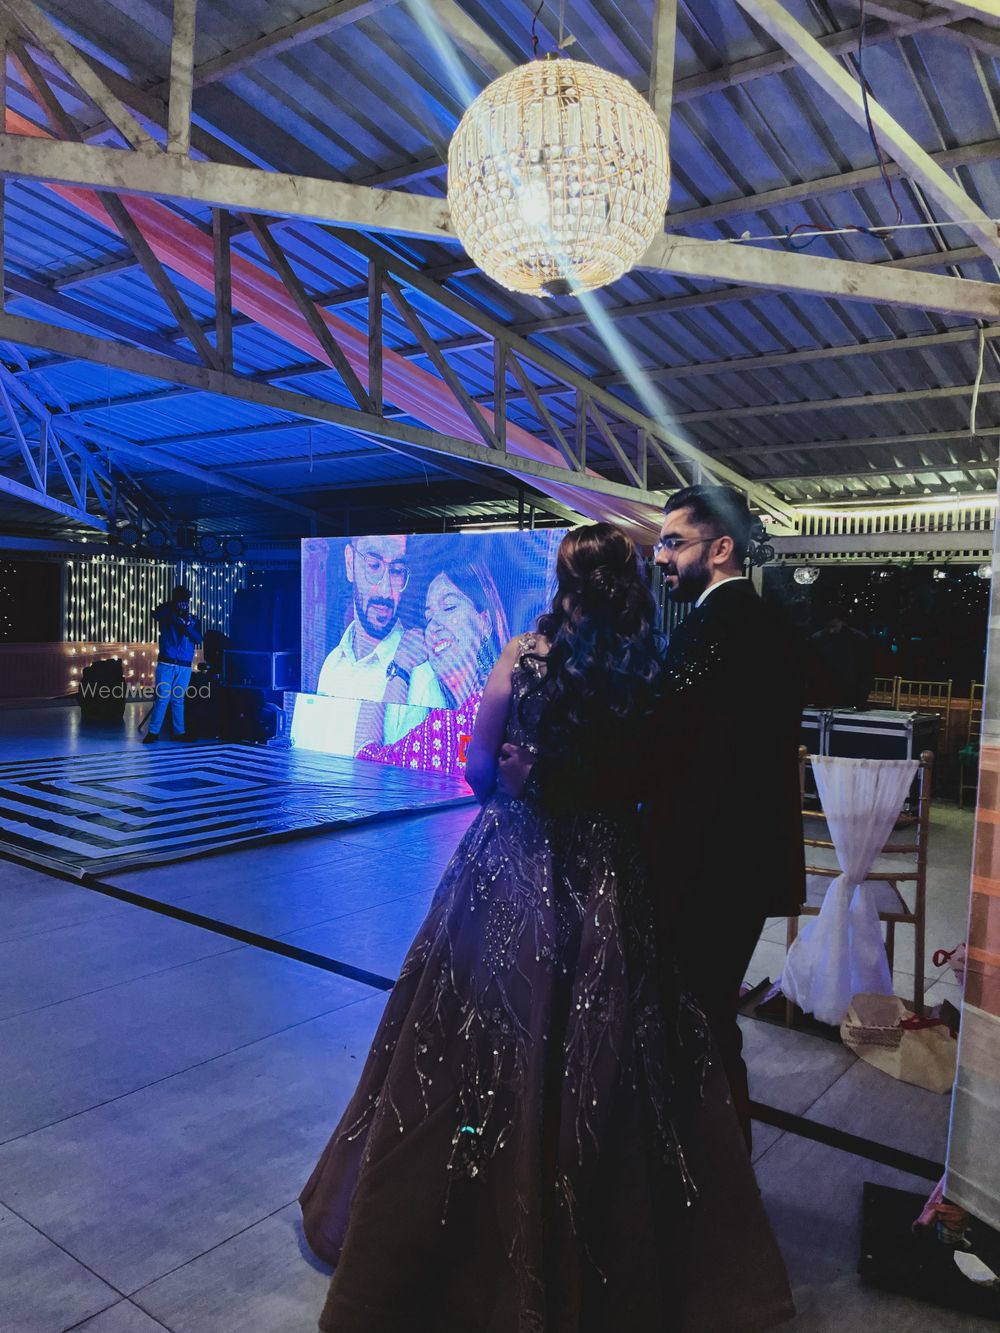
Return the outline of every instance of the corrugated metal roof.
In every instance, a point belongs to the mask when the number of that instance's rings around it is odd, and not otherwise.
[[[991,487],[1000,415],[998,343],[987,338],[975,436],[967,435],[979,354],[974,321],[916,309],[787,295],[636,270],[597,297],[691,441],[794,499],[966,493]],[[774,48],[734,0],[685,0],[680,11],[671,146],[673,181],[668,226],[704,238],[771,237],[775,249],[806,245],[795,228],[877,228],[895,222],[896,203],[876,173],[872,141],[797,67],[733,80],[733,68]],[[421,27],[414,2],[382,4],[371,16],[289,49],[248,62],[195,92],[195,122],[251,160],[276,169],[362,182],[410,172],[402,188],[440,196],[444,148],[463,108],[462,86],[482,87],[489,76],[461,54],[449,70]],[[227,470],[308,504],[328,504],[332,486],[366,491],[443,472],[336,427],[297,423],[286,413],[23,349],[34,389],[80,424],[165,448],[209,471]],[[121,240],[40,184],[8,183],[6,240],[10,311],[93,332],[105,320],[186,348],[170,312],[137,267],[101,272],[127,254]],[[863,67],[875,96],[932,154],[959,150],[956,178],[990,216],[1000,215],[1000,27],[992,53],[943,25],[890,40],[884,22],[869,26]],[[996,269],[956,226],[924,227],[943,218],[922,191],[898,177],[892,187],[907,229],[879,235],[862,229],[808,239],[808,253],[996,281]],[[445,285],[639,407],[609,347],[572,299],[517,299],[474,272],[459,271]],[[47,8],[90,53],[150,90],[169,70],[171,0],[51,0]],[[575,55],[614,70],[646,89],[653,0],[568,0],[565,19]],[[235,369],[342,404],[352,402],[341,381],[273,332],[236,319]],[[195,64],[219,57],[316,9],[316,4],[200,0]],[[319,297],[364,289],[365,263],[327,229],[298,222],[281,227],[281,242],[307,289]],[[295,517],[130,460],[129,468],[153,494],[188,507],[184,516],[285,533]],[[519,0],[462,0],[462,7],[511,58],[528,57],[532,6]],[[818,36],[849,29],[858,21],[857,4],[796,0],[788,8]],[[489,401],[493,382],[492,350],[485,343],[447,353],[469,393]],[[409,298],[438,340],[465,339],[470,326],[440,305],[411,292]],[[70,113],[111,143],[96,111],[44,60]],[[429,269],[454,261],[455,249],[394,238],[392,249]],[[404,322],[386,301],[386,341],[428,367]],[[213,325],[212,296],[181,277],[177,288],[203,328]],[[574,429],[574,399],[537,376],[557,425]],[[544,436],[546,427],[512,389],[510,420]],[[12,69],[10,106],[41,124],[39,111]],[[881,349],[880,342],[945,334],[968,331],[966,341]],[[548,5],[538,18],[544,49],[557,35],[559,6]],[[362,300],[336,306],[336,316],[364,329],[367,311]],[[265,264],[255,240],[243,233],[233,241],[238,253]],[[792,200],[755,197],[811,182],[815,189]],[[185,204],[177,213],[208,228],[210,209]],[[614,462],[596,441],[592,461],[613,475]],[[453,518],[471,505],[478,489],[467,482]],[[838,187],[837,176],[867,172],[853,188]],[[799,354],[825,349],[850,353],[805,360]]]

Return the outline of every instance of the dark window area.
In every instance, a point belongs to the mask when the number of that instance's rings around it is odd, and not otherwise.
[[[61,568],[58,562],[47,562],[5,558],[0,558],[0,643],[52,642],[61,639],[60,574]]]
[[[978,576],[977,566],[962,565],[913,567],[887,565],[850,567],[820,567],[817,580],[806,587],[795,582],[793,567],[767,569],[764,594],[782,602],[801,630],[810,635],[825,628],[833,611],[844,608],[849,614],[849,624],[872,638],[875,673],[880,676],[901,676],[912,679],[953,679],[957,691],[967,689],[969,680],[983,681],[991,581]]]

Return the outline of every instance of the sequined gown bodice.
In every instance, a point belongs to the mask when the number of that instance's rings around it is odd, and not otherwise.
[[[534,751],[537,747],[538,731],[544,704],[544,696],[538,687],[544,675],[544,664],[540,656],[536,655],[537,641],[534,636],[526,635],[519,640],[519,658],[512,674],[512,697],[506,735],[506,740]]]
[[[787,1287],[700,1013],[680,995],[655,955],[652,907],[635,822],[598,799],[584,813],[548,815],[532,800],[493,796],[470,826],[451,859],[386,1007],[359,1085],[301,1197],[305,1229],[312,1250],[336,1268],[319,1327],[332,1333],[627,1333],[741,1333],[769,1327],[788,1314]],[[544,702],[532,640],[525,637],[513,675],[507,739],[533,747]]]

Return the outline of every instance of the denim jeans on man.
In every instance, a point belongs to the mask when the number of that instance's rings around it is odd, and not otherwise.
[[[184,735],[184,702],[191,675],[191,667],[159,662],[155,670],[155,701],[148,725],[148,733],[154,735],[159,733],[169,706],[173,731],[176,737]]]

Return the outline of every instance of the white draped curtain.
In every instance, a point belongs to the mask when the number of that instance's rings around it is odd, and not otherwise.
[[[798,1006],[824,1023],[840,1024],[855,993],[892,994],[892,982],[875,900],[874,886],[865,882],[897,819],[918,768],[917,761],[857,759],[816,756],[812,761],[816,784],[841,873],[830,885],[817,918],[805,925],[789,951],[781,980],[781,991]]]

